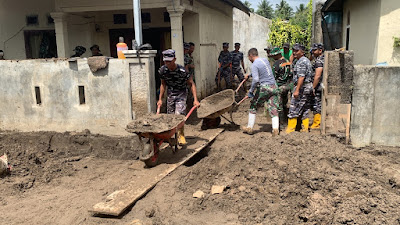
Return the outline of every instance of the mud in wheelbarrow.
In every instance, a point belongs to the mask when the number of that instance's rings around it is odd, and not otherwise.
[[[234,108],[239,104],[235,102],[235,91],[230,89],[225,90],[207,97],[203,99],[200,103],[201,107],[198,109],[197,114],[198,118],[203,119],[202,129],[215,128],[219,126],[221,121],[221,117],[227,120],[232,124],[235,124],[232,117],[232,113]],[[222,115],[227,112],[231,113],[230,114],[230,120]]]

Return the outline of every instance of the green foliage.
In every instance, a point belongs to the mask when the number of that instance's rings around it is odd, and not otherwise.
[[[250,2],[246,0],[246,1],[243,2],[244,5],[248,8],[249,8],[252,13],[254,13],[254,8],[251,8],[251,3]]]
[[[269,1],[265,0],[263,0],[258,4],[258,8],[256,12],[258,14],[269,19],[271,19],[273,18],[274,12],[272,7]]]
[[[293,9],[290,6],[285,0],[280,0],[282,1],[278,4],[276,4],[275,15],[276,18],[279,18],[284,20],[288,20],[292,17],[293,13]]]
[[[274,19],[270,27],[269,40],[271,46],[276,46],[281,47],[285,43],[289,43],[292,45],[296,43],[302,44],[308,48],[310,47],[312,24],[312,0],[311,0],[304,9],[301,9],[302,5],[298,8],[295,16],[289,21],[285,21],[280,18]]]
[[[400,38],[398,37],[393,37],[394,41],[394,47],[400,47]]]

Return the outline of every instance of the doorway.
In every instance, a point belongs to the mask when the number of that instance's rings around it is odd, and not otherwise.
[[[25,45],[26,57],[27,59],[48,58],[57,58],[57,50],[56,37],[55,30],[25,30],[24,33]]]

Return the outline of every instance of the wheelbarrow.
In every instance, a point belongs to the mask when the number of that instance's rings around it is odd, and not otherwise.
[[[232,114],[235,107],[239,106],[244,100],[248,98],[246,95],[238,104],[235,100],[235,91],[231,89],[226,90],[222,91],[207,97],[203,99],[200,103],[201,107],[198,110],[197,114],[198,118],[203,119],[202,129],[206,129],[212,127],[219,127],[221,120],[221,116],[232,124],[235,124],[233,120]],[[230,115],[230,119],[229,119],[222,115],[228,111]]]
[[[182,128],[187,120],[197,107],[194,105],[186,116],[181,115],[167,114],[159,114],[159,108],[156,114],[145,116],[139,120],[136,120],[128,124],[126,130],[131,133],[134,133],[138,135],[142,146],[142,151],[139,157],[140,160],[144,162],[147,167],[153,167],[157,165],[160,151],[160,147],[164,142],[168,142],[173,149],[174,154],[178,150],[177,135],[177,131]]]

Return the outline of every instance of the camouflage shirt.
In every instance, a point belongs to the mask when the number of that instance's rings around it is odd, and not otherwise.
[[[194,65],[194,60],[192,56],[189,55],[191,54],[185,54],[184,57],[184,63],[185,67],[188,65]],[[193,76],[194,74],[194,68],[190,68],[190,66],[188,70],[189,74],[189,75]]]
[[[323,54],[319,56],[314,60],[313,65],[312,81],[314,81],[315,73],[316,73],[316,69],[319,68],[324,67],[324,56]],[[321,83],[323,74],[321,74],[321,76],[319,82],[320,83]]]
[[[170,71],[166,65],[162,66],[159,70],[160,78],[166,82],[167,88],[168,90],[175,91],[179,91],[186,90],[187,88],[187,82],[190,78],[190,74],[186,73],[186,71],[184,67],[178,64],[177,63],[177,67],[174,71]]]
[[[240,68],[241,64],[241,63],[243,60],[243,53],[239,51],[238,52],[234,51],[231,52],[232,58],[232,67],[235,68]]]
[[[290,81],[292,80],[292,75],[290,65],[282,66],[283,63],[287,63],[288,62],[284,57],[283,59],[277,60],[274,62],[273,67],[273,73],[278,86],[280,86],[286,84]]]
[[[294,67],[293,79],[295,84],[297,84],[299,77],[304,77],[304,83],[312,83],[312,66],[310,61],[307,57],[303,56],[297,61]]]
[[[232,62],[232,55],[229,51],[227,52],[221,51],[219,56],[218,58],[218,62],[223,66],[227,64],[233,63]]]

